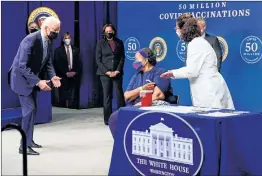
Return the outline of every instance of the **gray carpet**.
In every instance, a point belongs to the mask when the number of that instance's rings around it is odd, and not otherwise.
[[[113,145],[113,140],[110,132],[107,126],[104,125],[102,115],[102,109],[73,110],[61,108],[53,108],[53,122],[46,124],[35,125],[34,138],[35,142],[41,144],[44,148],[35,150],[40,152],[40,156],[28,156],[28,174],[31,175],[107,175],[109,167]],[[20,135],[17,131],[10,130],[2,133],[2,175],[22,175],[22,155],[18,154]]]

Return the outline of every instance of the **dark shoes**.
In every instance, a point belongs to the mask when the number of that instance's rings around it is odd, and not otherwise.
[[[37,144],[33,141],[32,140],[32,144],[31,147],[34,148],[42,148],[42,146]]]
[[[32,142],[31,146],[27,146],[26,153],[27,151],[27,155],[41,155],[39,153],[32,149],[33,148],[42,148],[42,146],[37,144],[33,141]],[[22,146],[20,146],[19,151],[20,154],[23,154]]]
[[[28,146],[26,151],[27,153],[27,155],[39,155],[39,153],[35,151],[30,147]],[[22,145],[19,149],[19,153],[22,154],[23,154]]]

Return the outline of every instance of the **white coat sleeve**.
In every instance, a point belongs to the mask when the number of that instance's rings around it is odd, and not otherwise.
[[[189,43],[188,47],[187,60],[187,64],[186,66],[179,69],[171,70],[173,74],[175,79],[189,78],[193,78],[198,77],[200,70],[203,64],[207,54],[203,52],[204,50],[201,46],[197,41],[192,41],[195,43]]]

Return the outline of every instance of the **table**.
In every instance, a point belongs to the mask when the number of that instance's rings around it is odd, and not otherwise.
[[[230,174],[239,175],[245,173],[262,173],[258,163],[256,165],[245,163],[255,157],[257,162],[262,163],[262,144],[261,139],[257,138],[260,142],[255,145],[249,145],[243,141],[243,138],[238,134],[244,135],[246,139],[248,135],[255,134],[258,138],[262,131],[262,118],[261,114],[257,113],[242,114],[230,117],[218,117],[220,118],[206,116],[195,113],[175,113],[188,122],[196,131],[202,142],[204,154],[204,160],[200,171],[200,175],[226,175]],[[125,131],[129,123],[138,115],[147,111],[134,107],[124,107],[119,110],[119,118],[117,124],[116,134],[109,171],[109,175],[140,175],[133,167],[130,163],[125,153],[123,140]],[[247,132],[241,131],[239,127],[244,128],[245,125],[255,127]],[[247,149],[256,151],[256,156],[255,154],[251,156],[246,152]],[[258,122],[254,125],[254,119]],[[252,139],[246,140],[250,143]],[[234,142],[232,142],[232,138],[234,138]],[[245,154],[239,154],[241,153],[245,152]],[[221,161],[219,160],[221,155]],[[242,147],[238,146],[241,144]],[[235,157],[237,155],[240,157]]]
[[[219,171],[220,141],[220,137],[219,126],[220,121],[216,118],[212,118],[198,115],[199,114],[183,114],[175,113],[177,114],[188,122],[195,130],[198,134],[201,139],[203,147],[204,153],[204,161],[201,169],[201,173],[205,175],[217,175]],[[126,107],[119,110],[119,118],[117,124],[116,135],[115,142],[113,150],[111,164],[110,168],[109,175],[134,175],[138,174],[129,162],[125,154],[123,145],[124,133],[130,121],[132,121],[134,117],[146,111],[144,111],[137,108],[131,107]],[[212,165],[212,167],[209,166]]]
[[[231,117],[221,119],[221,139],[222,137],[221,146],[221,160],[220,175],[262,175],[262,114],[256,113],[251,113],[249,114],[243,114],[237,118]]]

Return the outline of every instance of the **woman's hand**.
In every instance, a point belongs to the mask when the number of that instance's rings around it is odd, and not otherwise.
[[[167,78],[165,79],[170,78],[175,76],[173,74],[172,71],[169,71],[167,72],[166,72],[160,75],[161,78]]]
[[[107,74],[106,75],[110,77],[111,77],[112,73],[113,72],[109,71],[105,73]]]
[[[139,102],[134,105],[135,106],[141,106],[141,102]]]
[[[149,83],[148,83],[142,86],[142,90],[153,90],[154,89],[156,84],[153,82]]]

